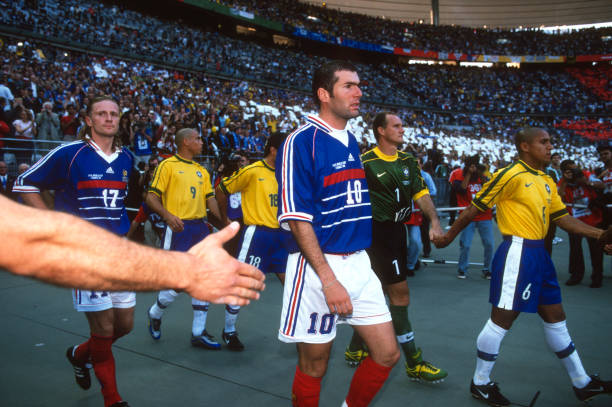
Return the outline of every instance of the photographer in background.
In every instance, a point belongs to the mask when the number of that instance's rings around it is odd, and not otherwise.
[[[581,170],[573,160],[564,160],[561,164],[562,176],[558,185],[559,194],[564,202],[568,205],[568,212],[574,217],[591,226],[600,227],[603,222],[603,208],[597,204],[598,193],[596,189],[602,187],[602,182],[594,176]],[[584,258],[582,247],[582,235],[569,233],[570,248],[569,261],[569,269],[570,277],[565,284],[571,286],[579,284],[582,280],[585,271]],[[590,288],[598,288],[602,287],[603,269],[603,251],[596,238],[587,238],[590,253],[592,270],[591,283]]]
[[[482,273],[482,277],[486,279],[491,279],[490,269],[493,256],[494,240],[492,216],[492,210],[489,209],[477,215],[465,228],[461,233],[460,242],[460,253],[458,263],[457,278],[461,279],[465,279],[467,275],[469,263],[469,254],[475,230],[477,229],[481,239],[484,250],[484,255]],[[466,158],[464,167],[451,173],[450,181],[452,190],[456,197],[457,206],[462,207],[468,207],[476,195],[488,180],[484,175],[485,167],[480,164],[480,159],[479,155],[475,155]]]
[[[41,112],[36,115],[36,125],[38,129],[38,133],[37,138],[41,140],[49,141],[53,141],[56,143],[42,143],[41,146],[45,153],[50,150],[58,146],[61,139],[60,119],[57,113],[53,112],[53,103],[49,101],[43,103]]]
[[[136,121],[133,127],[134,131],[134,136],[133,143],[132,147],[134,155],[134,163],[137,168],[140,162],[147,163],[152,153],[152,136],[147,133],[146,123],[141,121]]]

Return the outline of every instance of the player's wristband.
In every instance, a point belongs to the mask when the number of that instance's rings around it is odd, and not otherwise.
[[[322,287],[323,292],[324,291],[333,285],[337,282],[339,281],[336,279],[333,280]]]

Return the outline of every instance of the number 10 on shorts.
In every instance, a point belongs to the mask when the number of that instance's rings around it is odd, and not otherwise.
[[[332,330],[334,323],[336,317],[332,314],[323,314],[321,318],[319,329],[319,334],[329,334]],[[310,319],[311,321],[310,326],[307,332],[309,334],[317,334],[317,328],[319,320],[319,314],[315,312],[310,315]]]

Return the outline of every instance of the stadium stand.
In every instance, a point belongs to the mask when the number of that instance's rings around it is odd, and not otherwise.
[[[153,143],[162,154],[171,152],[170,134],[182,125],[200,127],[206,142],[205,156],[220,160],[232,151],[244,150],[254,156],[260,154],[264,139],[273,130],[289,131],[299,123],[304,113],[313,110],[308,88],[312,68],[326,59],[302,51],[269,46],[230,37],[174,20],[168,21],[141,12],[103,3],[70,0],[61,5],[55,0],[40,1],[35,9],[26,2],[4,2],[0,18],[3,29],[56,45],[45,45],[32,41],[7,40],[2,51],[5,76],[2,80],[15,94],[23,96],[24,105],[36,115],[45,100],[53,101],[55,111],[64,116],[69,103],[82,108],[96,91],[117,96],[126,112],[125,142],[129,144],[134,125],[153,135]],[[585,144],[582,137],[607,139],[609,132],[595,132],[609,127],[610,101],[600,95],[583,79],[597,75],[603,76],[599,89],[604,87],[610,70],[536,70],[463,68],[448,66],[416,66],[384,61],[380,63],[358,63],[364,94],[363,114],[353,126],[365,147],[374,141],[367,125],[381,106],[392,106],[405,118],[407,142],[421,154],[431,147],[435,137],[448,163],[460,163],[462,157],[475,153],[483,154],[493,169],[512,159],[511,135],[520,127],[530,125],[554,129],[555,144],[587,167],[596,165],[594,147]],[[119,57],[115,58],[93,56],[70,51],[68,47]],[[34,142],[31,150],[36,157],[43,153],[46,143]],[[38,88],[36,97],[27,93],[33,82]],[[14,109],[6,121],[10,128],[17,113]],[[584,123],[600,122],[601,126],[584,127]],[[8,148],[16,148],[14,143],[7,141]]]
[[[589,29],[565,33],[548,34],[539,30],[515,30],[487,29],[453,26],[435,26],[413,22],[401,22],[383,18],[344,12],[326,7],[288,0],[273,1],[269,0],[236,0],[224,2],[226,5],[262,16],[268,19],[282,22],[293,27],[304,28],[312,32],[388,46],[471,54],[525,55],[559,55],[608,54],[612,52],[612,43],[603,39],[612,34],[612,28]]]

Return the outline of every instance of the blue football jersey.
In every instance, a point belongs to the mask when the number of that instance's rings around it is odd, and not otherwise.
[[[130,224],[124,204],[127,193],[127,187],[134,160],[132,155],[127,149],[123,148],[110,155],[103,153],[94,142],[77,141],[55,148],[27,171],[19,176],[14,187],[14,192],[30,193],[42,190],[55,190],[55,209],[72,214],[117,234],[124,235],[129,229]]]
[[[354,136],[346,130],[335,130],[317,117],[309,116],[307,124],[299,128],[288,137],[277,154],[276,175],[279,186],[278,220],[282,227],[287,229],[287,220],[295,220],[311,222],[322,250],[326,253],[346,253],[368,248],[371,243],[372,226],[371,221],[372,217],[368,187],[360,157],[360,149]]]
[[[144,134],[140,132],[136,132],[134,136],[134,152],[136,156],[151,155],[152,153],[151,144]]]

